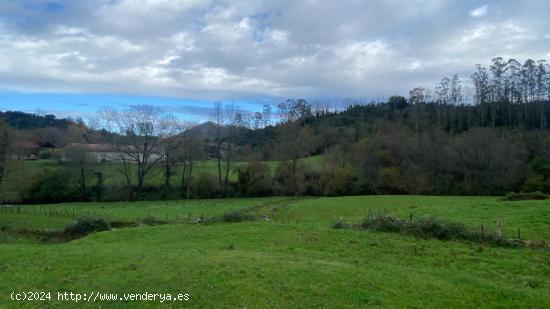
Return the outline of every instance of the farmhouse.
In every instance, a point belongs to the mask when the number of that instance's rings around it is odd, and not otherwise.
[[[92,144],[72,143],[63,148],[63,161],[73,161],[74,153],[79,152],[87,153],[91,159],[98,162],[105,161],[115,161],[120,159],[120,155],[115,145],[107,144]]]
[[[15,143],[14,148],[15,152],[14,159],[21,160],[37,160],[43,156],[49,153],[56,148],[54,145],[48,142],[28,141],[19,141]]]
[[[120,149],[128,149],[130,152],[135,153],[135,147],[131,145],[125,145],[101,144],[93,144],[71,143],[63,149],[63,161],[71,161],[80,154],[85,153],[88,155],[91,160],[98,162],[104,162],[119,161],[123,158],[126,160],[132,160],[128,154],[121,154]],[[151,155],[152,160],[160,157],[160,152],[158,151]]]

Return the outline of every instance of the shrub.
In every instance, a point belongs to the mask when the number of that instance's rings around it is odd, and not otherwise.
[[[505,201],[510,201],[531,200],[543,200],[548,199],[548,195],[541,192],[539,191],[535,191],[537,192],[523,193],[519,193],[511,192],[507,193],[503,199]]]
[[[272,194],[272,178],[270,174],[270,168],[266,163],[257,161],[250,161],[247,166],[237,169],[238,176],[237,191],[240,196],[268,196]]]
[[[218,181],[214,175],[208,172],[204,172],[199,173],[198,177],[194,186],[196,196],[203,198],[211,198],[215,197],[218,193]]]
[[[413,222],[383,215],[365,218],[361,220],[358,226],[358,228],[376,231],[400,233],[426,238],[433,238],[441,240],[466,241],[472,241],[490,243],[501,246],[510,246],[514,245],[511,241],[500,238],[494,234],[477,231],[470,231],[464,224],[447,221],[439,221],[432,218],[428,218]],[[331,226],[337,229],[349,227],[340,221]]]
[[[232,223],[250,221],[255,221],[257,217],[242,210],[231,210],[221,215],[214,217],[207,221],[210,223],[219,222],[227,222]]]
[[[63,230],[62,235],[65,238],[73,238],[71,239],[82,237],[94,232],[110,230],[110,226],[108,222],[102,219],[90,218],[81,218],[74,223],[69,225]]]
[[[122,228],[136,226],[136,224],[135,222],[131,222],[120,220],[110,221],[110,226],[113,228]]]
[[[410,233],[422,237],[429,238],[431,237],[442,240],[464,240],[469,238],[468,231],[465,225],[459,223],[438,221],[432,218],[427,218],[419,221],[414,224],[410,224],[408,228]]]
[[[166,224],[166,222],[155,218],[151,216],[147,216],[138,223],[140,223],[146,225],[159,225]]]
[[[334,229],[346,229],[350,227],[350,225],[342,220],[342,219],[339,220],[333,223],[331,227]]]
[[[373,230],[385,232],[397,232],[401,231],[404,222],[398,219],[388,216],[379,215],[379,216],[365,218],[359,223],[360,228]]]
[[[23,201],[29,203],[54,203],[74,201],[78,200],[80,197],[74,186],[70,176],[64,169],[60,168],[58,169],[46,169],[38,179],[38,180],[33,183],[24,196]]]

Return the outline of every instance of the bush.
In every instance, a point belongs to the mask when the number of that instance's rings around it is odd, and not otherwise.
[[[376,231],[401,233],[424,238],[433,238],[441,240],[466,241],[472,241],[496,244],[502,246],[510,246],[514,244],[510,241],[500,238],[494,234],[478,231],[470,231],[464,224],[447,221],[439,221],[432,218],[428,218],[413,222],[383,215],[365,218],[361,220],[358,226],[358,228]],[[349,227],[340,221],[331,226],[337,229]]]
[[[410,233],[418,236],[426,238],[430,238],[430,237],[442,240],[465,240],[469,239],[469,235],[466,226],[460,223],[450,222],[437,221],[432,218],[427,218],[419,221],[414,224],[410,224],[408,228]]]
[[[69,225],[63,230],[62,235],[65,238],[70,238],[72,239],[82,237],[94,232],[110,230],[110,224],[106,221],[102,219],[88,218],[81,218],[74,223]]]
[[[268,196],[272,194],[272,178],[270,174],[270,168],[266,163],[257,161],[251,161],[244,167],[237,169],[238,176],[237,189],[239,196]]]
[[[214,217],[207,221],[210,223],[219,222],[224,222],[233,223],[249,221],[255,221],[257,217],[242,210],[231,210],[221,215]]]
[[[539,191],[535,191],[537,192],[523,193],[519,193],[511,192],[507,193],[503,199],[505,201],[510,201],[531,200],[543,200],[548,199],[548,195],[541,192]]]
[[[367,229],[385,232],[397,232],[401,231],[404,222],[398,219],[392,217],[380,215],[380,216],[365,218],[360,222],[359,227],[363,229]]]
[[[37,181],[35,181],[24,195],[22,200],[27,203],[54,203],[76,201],[80,199],[79,194],[73,185],[70,175],[63,169],[59,168],[60,169],[48,169],[44,171]]]
[[[333,223],[331,227],[334,229],[346,229],[350,227],[350,225],[342,220],[342,219],[339,220]]]
[[[212,198],[217,196],[218,192],[218,181],[214,175],[208,172],[201,172],[198,176],[194,188],[196,194],[195,195],[201,198]]]
[[[166,222],[155,218],[151,216],[148,216],[140,221],[139,223],[146,225],[159,225],[166,224]]]

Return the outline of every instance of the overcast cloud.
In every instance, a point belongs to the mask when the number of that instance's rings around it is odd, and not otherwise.
[[[457,73],[467,80],[476,63],[488,63],[494,56],[513,57],[521,61],[529,57],[550,59],[550,1],[484,1],[406,0],[370,1],[352,0],[282,0],[278,1],[242,0],[96,0],[80,1],[0,0],[0,89],[33,92],[113,93],[210,100],[298,97],[370,97],[406,93],[411,87],[433,85],[442,77]]]

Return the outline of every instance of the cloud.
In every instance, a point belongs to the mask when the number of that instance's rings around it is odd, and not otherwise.
[[[470,11],[470,16],[475,17],[484,17],[487,15],[489,7],[489,5],[484,5]]]
[[[513,57],[519,59],[548,57],[548,37],[550,3],[543,1],[489,1],[481,7],[478,1],[425,0],[376,0],[372,1],[344,0],[305,1],[231,0],[97,0],[84,1],[56,0],[54,8],[35,0],[8,1],[0,0],[0,89],[30,92],[113,93],[204,100],[254,100],[290,97],[371,97],[407,93],[411,87],[433,85],[442,77],[458,73],[466,78],[476,63],[486,63],[495,56]]]

